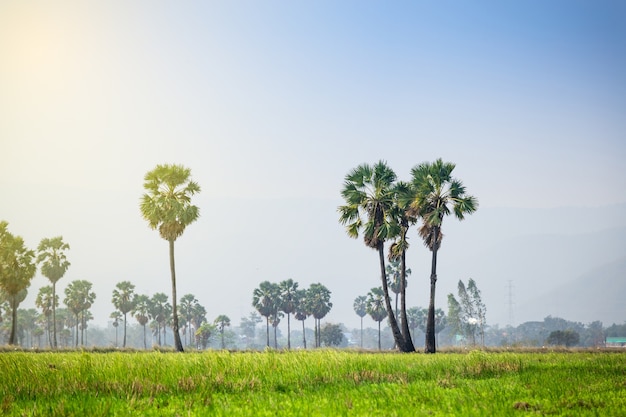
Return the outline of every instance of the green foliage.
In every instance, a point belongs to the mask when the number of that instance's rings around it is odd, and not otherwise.
[[[320,335],[321,341],[323,346],[330,347],[336,347],[341,345],[344,339],[343,331],[340,325],[330,323],[326,323],[321,327],[320,331]]]
[[[576,332],[568,329],[563,331],[559,330],[551,332],[546,341],[547,344],[552,345],[559,345],[569,347],[574,346],[578,344],[580,340],[580,335]]]
[[[103,353],[43,353],[3,352],[0,356],[0,374],[4,376],[0,389],[0,413],[4,416],[110,415],[269,416],[305,415],[310,416],[346,415],[355,416],[387,415],[404,416],[481,416],[485,415],[518,416],[526,410],[534,415],[579,416],[626,415],[626,394],[623,388],[623,376],[626,372],[626,353],[492,353],[471,350],[470,354],[410,355],[358,353],[330,350],[303,352],[230,353],[226,351],[193,353],[182,355],[160,352],[130,353],[115,352]]]

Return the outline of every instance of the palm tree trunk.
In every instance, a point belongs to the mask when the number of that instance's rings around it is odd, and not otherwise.
[[[396,346],[403,352],[407,352],[406,348],[406,344],[398,326],[394,312],[391,305],[385,270],[384,251],[384,247],[383,243],[378,243],[379,261],[381,272],[382,287],[383,289],[386,308],[388,314],[389,322],[393,335]]]
[[[175,270],[174,249],[174,240],[169,239],[169,244],[170,266],[171,271],[172,291],[172,299],[173,329],[175,345],[175,349],[179,352],[184,352],[179,332],[177,308],[176,278]]]
[[[143,328],[143,337],[144,345],[144,349],[147,349],[146,336],[146,326],[144,323]]]
[[[426,333],[426,342],[425,353],[436,353],[435,326],[435,293],[437,277],[436,271],[437,261],[437,253],[438,249],[437,238],[439,231],[439,226],[434,226],[432,232],[434,236],[432,242],[433,241],[430,283],[430,294]]]
[[[360,319],[361,319],[360,334],[360,347],[363,348],[363,316],[361,316]]]
[[[17,302],[16,304],[17,295],[15,295],[10,297],[10,304],[12,308],[12,322],[10,335],[8,344],[11,345],[15,345],[16,343],[17,316]]]
[[[414,352],[415,350],[412,340],[408,323],[408,320],[406,308],[406,271],[405,252],[403,249],[401,256],[401,284],[400,288],[401,294],[401,316],[402,334],[404,338],[406,351],[409,352]]]
[[[303,336],[303,346],[305,350],[306,348],[306,342],[305,329],[305,325],[304,320],[302,320]]]
[[[266,330],[267,342],[266,344],[268,348],[270,347],[270,343],[269,328],[269,316],[270,315],[266,316]]]
[[[53,282],[52,289],[53,289],[52,300],[53,325],[53,348],[57,348],[56,326],[56,307],[55,309],[56,301],[56,282]]]
[[[380,352],[381,350],[381,327],[380,323],[381,323],[379,320],[378,325],[378,348]]]
[[[123,342],[123,347],[127,346],[126,345],[126,331],[127,325],[126,327],[127,322],[126,317],[127,317],[125,312],[124,317],[124,325]]]
[[[75,347],[78,347],[79,331],[79,316],[80,315],[76,314],[76,318],[75,333]]]
[[[292,349],[291,348],[290,341],[290,315],[288,312],[287,316],[288,332],[288,350]]]

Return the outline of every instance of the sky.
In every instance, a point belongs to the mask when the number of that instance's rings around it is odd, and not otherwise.
[[[113,307],[109,301],[115,283],[126,279],[136,284],[138,293],[170,292],[167,245],[141,218],[138,207],[145,173],[161,163],[179,163],[188,167],[203,190],[194,201],[200,207],[201,218],[176,242],[179,294],[194,293],[213,318],[225,313],[236,323],[251,310],[252,290],[262,281],[292,278],[304,286],[320,281],[336,294],[329,320],[358,325],[351,308],[353,299],[379,284],[375,253],[345,235],[336,212],[345,175],[356,165],[384,160],[406,181],[413,166],[440,158],[457,164],[454,174],[480,202],[477,219],[503,209],[553,210],[565,207],[593,209],[626,204],[626,4],[621,1],[534,0],[519,2],[483,1],[393,2],[357,1],[328,2],[247,1],[174,3],[161,1],[59,2],[2,1],[0,14],[0,217],[34,249],[42,238],[62,235],[72,248],[68,254],[72,265],[59,287],[77,278],[93,281],[97,296],[93,316],[104,325]],[[451,246],[466,247],[489,239],[467,219],[444,232]],[[408,259],[414,275],[424,276],[414,303],[424,305],[429,254],[416,242],[415,260]],[[46,279],[37,274],[24,306],[29,306]],[[484,283],[484,292],[504,292],[504,283]],[[438,304],[445,308],[446,285],[438,293]]]

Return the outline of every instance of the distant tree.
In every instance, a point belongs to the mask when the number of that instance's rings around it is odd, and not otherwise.
[[[380,287],[376,288],[372,288],[368,294],[367,305],[367,312],[373,320],[378,323],[378,350],[381,350],[381,327],[380,322],[387,317],[387,313],[385,309],[384,294],[382,289]]]
[[[23,330],[24,335],[24,339],[21,344],[22,346],[29,347],[33,347],[34,345],[33,334],[37,326],[39,315],[36,309],[31,308],[29,309],[18,309],[18,327]]]
[[[211,338],[215,331],[215,325],[205,322],[196,330],[197,345],[201,347],[201,349],[206,349],[208,345]]]
[[[63,242],[62,236],[58,236],[53,238],[45,238],[41,240],[37,249],[38,254],[36,262],[40,265],[42,274],[52,283],[52,298],[56,300],[56,284],[65,274],[71,264],[67,259],[66,253],[70,248],[69,244]],[[52,305],[53,337],[53,347],[57,348],[56,327],[56,310],[57,303]]]
[[[482,300],[480,290],[478,289],[474,280],[470,278],[467,287],[460,279],[458,283],[458,300],[451,294],[448,295],[448,315],[452,329],[456,332],[462,334],[469,340],[472,345],[476,345],[476,330],[480,331],[481,337],[481,344],[484,344],[484,332],[486,308]]]
[[[325,325],[321,327],[320,332],[321,341],[323,345],[328,347],[335,346],[340,346],[343,341],[344,337],[343,332],[341,326],[337,324],[325,323]]]
[[[310,285],[309,289],[307,291],[307,303],[312,314],[317,323],[315,327],[316,343],[316,347],[321,347],[321,320],[331,309],[333,305],[330,301],[331,292],[323,285],[319,283],[315,283]]]
[[[255,340],[256,336],[256,327],[258,323],[262,322],[261,317],[254,311],[249,313],[248,317],[241,317],[240,328],[243,335],[246,339],[248,347],[250,342]]]
[[[288,344],[288,349],[291,349],[290,336],[290,315],[295,313],[297,300],[296,298],[297,294],[298,287],[298,283],[293,281],[293,279],[288,279],[283,281],[279,283],[280,299],[281,304],[280,307],[281,311],[287,315],[287,326],[288,330],[287,334]]]
[[[569,347],[577,345],[579,343],[580,337],[579,333],[569,329],[563,331],[559,330],[551,332],[546,341],[547,344],[552,345],[559,345]]]
[[[466,194],[465,189],[461,181],[451,176],[456,164],[450,163],[444,163],[440,158],[433,163],[426,162],[416,166],[411,170],[412,178],[412,188],[414,192],[413,200],[408,208],[412,215],[423,219],[423,224],[419,231],[424,243],[432,253],[430,284],[430,295],[427,320],[425,353],[436,353],[435,330],[435,292],[437,277],[437,256],[442,238],[441,228],[444,217],[453,213],[457,219],[463,220],[466,214],[470,214],[476,211],[478,207],[478,201],[472,196]]]
[[[385,241],[396,236],[400,233],[399,224],[394,216],[394,211],[397,205],[397,194],[394,184],[397,176],[394,172],[385,162],[381,161],[374,165],[363,164],[354,169],[345,177],[344,186],[341,192],[346,204],[338,208],[340,215],[340,223],[346,226],[347,234],[353,238],[357,238],[362,230],[365,244],[378,252],[382,287],[386,310],[394,339],[399,349],[404,352],[412,351],[412,344],[402,333],[392,308],[390,298],[386,275],[384,249]]]
[[[367,296],[359,296],[354,300],[353,307],[354,311],[360,318],[360,347],[363,348],[363,318],[367,313]]]
[[[26,296],[26,291],[30,283],[36,272],[35,257],[34,251],[27,249],[21,236],[13,236],[8,230],[8,223],[5,221],[0,221],[0,289],[6,293],[11,309],[12,322],[10,335],[8,343],[11,345],[16,344],[17,318],[17,312],[20,302],[24,300]]]
[[[411,335],[415,336],[415,331],[424,327],[425,329],[425,317],[426,317],[423,313],[423,309],[417,307],[413,307],[409,309],[408,308],[407,313],[408,325],[410,329]],[[422,322],[424,324],[422,327]]]
[[[53,309],[58,306],[59,300],[58,294],[53,296],[53,290],[52,286],[45,286],[40,288],[36,299],[35,304],[41,311],[46,320],[46,330],[48,342],[50,347],[53,347],[51,327],[52,327],[52,320],[51,320]]]
[[[150,315],[156,324],[155,335],[157,338],[157,342],[159,346],[165,345],[166,344],[165,340],[161,341],[161,333],[160,331],[163,327],[163,332],[165,336],[165,329],[167,318],[171,313],[171,306],[168,302],[168,296],[164,293],[154,293],[151,299],[150,306]]]
[[[386,265],[386,275],[389,289],[395,294],[395,313],[396,317],[400,317],[398,309],[398,298],[400,293],[402,289],[402,283],[401,262],[399,259],[395,259],[391,258],[394,260],[390,260],[389,264]],[[409,268],[404,271],[407,276],[411,274],[411,269]],[[405,284],[406,287],[406,281]]]
[[[199,302],[193,294],[185,294],[180,300],[180,317],[182,317],[184,323],[183,327],[185,330],[185,334],[189,333],[189,342],[188,344],[185,338],[185,342],[187,345],[191,343],[191,336],[192,332],[190,331],[191,323],[193,316],[193,306]]]
[[[229,327],[231,324],[230,318],[228,316],[224,315],[220,315],[215,319],[214,324],[215,326],[220,333],[221,339],[221,348],[225,350],[224,332],[226,327]]]
[[[203,324],[207,321],[206,316],[207,313],[205,307],[197,302],[192,306],[192,316],[191,323],[195,332]],[[197,343],[197,338],[196,340],[196,349],[200,348]]]
[[[112,304],[120,311],[124,317],[123,347],[126,347],[127,314],[134,309],[137,299],[137,295],[134,293],[135,285],[127,281],[123,281],[116,284],[116,287],[113,291]]]
[[[269,332],[269,328],[270,318],[275,315],[278,309],[278,300],[279,290],[277,284],[270,283],[269,281],[263,281],[258,288],[254,290],[253,295],[252,306],[258,311],[261,316],[266,318],[267,347],[270,347]]]
[[[134,306],[131,313],[142,327],[143,331],[143,339],[144,349],[147,349],[146,332],[146,326],[150,319],[151,318],[150,313],[151,308],[150,303],[151,303],[150,299],[147,295],[141,294],[136,297]]]
[[[115,347],[119,346],[118,345],[118,330],[119,324],[122,320],[123,316],[121,312],[117,310],[115,310],[110,314],[109,319],[110,317],[113,321],[112,320],[112,325],[115,329]]]
[[[65,296],[64,303],[70,312],[74,314],[75,320],[75,346],[78,346],[79,325],[83,320],[80,318],[81,314],[84,315],[85,311],[91,308],[96,296],[95,292],[91,291],[92,287],[92,283],[85,280],[73,280],[65,289]],[[81,341],[83,332],[81,330]]]
[[[307,290],[301,289],[296,292],[296,301],[295,318],[300,321],[302,321],[302,326],[303,346],[305,350],[307,346],[306,341],[305,319],[311,314],[309,306],[307,300]]]
[[[191,180],[191,171],[181,165],[165,165],[156,165],[156,168],[146,174],[144,178],[144,188],[147,192],[143,194],[140,207],[143,218],[148,221],[150,227],[154,230],[158,229],[161,237],[169,242],[170,267],[172,288],[172,306],[173,310],[172,319],[176,350],[182,352],[183,348],[179,332],[176,286],[176,279],[174,255],[174,243],[183,233],[186,227],[197,220],[199,216],[199,208],[191,204],[191,197],[200,191],[200,186],[195,182]]]

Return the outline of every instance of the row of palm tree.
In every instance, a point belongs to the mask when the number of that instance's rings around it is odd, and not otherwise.
[[[323,285],[319,283],[311,284],[308,289],[299,289],[299,284],[290,278],[279,283],[272,283],[264,280],[253,292],[252,305],[266,321],[267,348],[270,345],[269,327],[270,323],[274,329],[274,347],[277,348],[277,327],[283,317],[287,314],[287,348],[291,350],[291,338],[290,318],[293,313],[297,321],[302,321],[303,345],[306,349],[305,322],[307,317],[313,316],[315,323],[315,347],[321,346],[321,319],[326,316],[332,307],[330,300],[330,291]]]
[[[432,254],[430,280],[430,292],[426,331],[425,352],[436,353],[435,332],[435,293],[437,277],[437,256],[442,238],[442,222],[446,216],[453,214],[460,220],[478,208],[478,202],[473,196],[467,195],[462,182],[451,175],[456,165],[437,159],[434,163],[425,162],[414,167],[411,171],[411,182],[398,181],[395,173],[383,160],[373,165],[361,164],[346,175],[341,194],[346,203],[338,208],[340,214],[339,221],[344,225],[349,236],[356,239],[362,234],[365,244],[378,252],[382,292],[388,320],[397,348],[403,352],[415,351],[409,327],[406,306],[406,252],[409,248],[408,231],[410,226],[421,222],[418,234]],[[400,263],[399,279],[400,316],[392,309],[385,263],[385,245],[389,241],[388,260]]]

